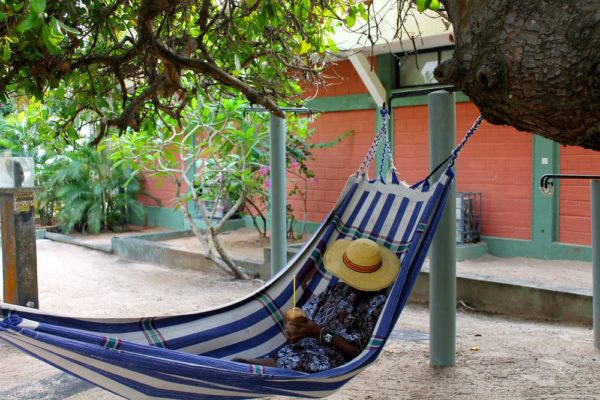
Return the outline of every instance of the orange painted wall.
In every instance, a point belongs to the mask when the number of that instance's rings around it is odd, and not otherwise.
[[[314,160],[307,163],[316,176],[307,183],[307,202],[306,207],[300,196],[296,195],[288,199],[288,203],[294,208],[296,218],[301,221],[320,222],[328,213],[337,199],[349,176],[356,171],[370,145],[373,138],[375,123],[375,115],[373,110],[359,111],[330,112],[321,114],[312,126],[316,129],[312,139],[312,143],[324,143],[329,142],[351,130],[355,132],[333,148],[313,150]],[[317,92],[306,87],[307,97],[328,97],[369,93],[349,61],[342,61],[328,69],[325,74],[328,78],[328,86],[319,88]],[[294,177],[288,174],[288,190],[290,190]]]
[[[349,61],[340,61],[326,70],[324,76],[326,77],[327,85],[316,88],[311,85],[303,85],[305,98],[341,96],[367,93],[367,89],[354,68]],[[375,68],[375,59],[371,59],[371,62]]]
[[[559,241],[565,243],[591,245],[591,231],[590,184],[589,180],[560,180],[559,209]],[[600,175],[600,153],[571,146],[560,147],[560,174],[583,174]]]
[[[482,192],[483,214],[482,235],[516,239],[531,239],[532,191],[538,189],[532,178],[532,156],[533,136],[504,126],[497,126],[484,122],[478,132],[464,149],[457,163],[457,192]],[[373,139],[376,115],[374,110],[323,113],[313,124],[316,129],[313,142],[327,142],[350,130],[355,132],[333,148],[313,150],[314,160],[307,163],[317,176],[307,183],[307,204],[297,195],[288,200],[295,210],[297,219],[319,223],[332,208],[349,175],[356,171]],[[428,118],[426,105],[394,108],[395,163],[402,179],[412,184],[428,174]],[[559,195],[559,242],[586,245],[591,245],[590,199],[589,181],[577,181],[561,180]],[[332,97],[367,93],[367,90],[349,61],[341,61],[326,71],[328,85],[317,89],[304,86],[307,97]],[[560,147],[560,174],[600,174],[600,153],[573,147]],[[160,200],[163,207],[174,207],[175,185],[168,181],[146,176],[145,190],[153,197]],[[470,127],[479,113],[473,103],[456,103],[457,142]],[[140,201],[145,205],[154,206],[158,205],[151,197],[141,196]],[[293,178],[290,174],[288,188]]]
[[[150,174],[146,174],[143,189],[147,195],[139,196],[138,200],[144,205],[149,206],[173,208],[177,207],[176,194],[176,185],[167,178],[154,176]],[[177,148],[173,148],[172,154],[176,160],[180,160],[179,149]],[[180,189],[182,194],[186,192],[186,186],[183,182]]]
[[[294,208],[298,219],[316,222],[320,222],[332,208],[349,176],[357,170],[373,139],[373,130],[375,126],[375,113],[371,110],[346,112],[330,112],[321,115],[315,122],[316,131],[313,142],[328,142],[350,130],[355,132],[333,148],[315,149],[313,153],[315,160],[309,163],[309,167],[314,171],[317,178],[308,183],[306,217],[304,213],[304,206],[297,196],[288,200]]]
[[[146,175],[144,183],[144,191],[150,196],[141,196],[137,199],[144,205],[149,206],[155,206],[173,208],[176,206],[175,195],[176,197],[176,185],[164,178],[158,178]],[[160,204],[156,202],[160,200]]]
[[[463,150],[457,162],[457,192],[482,192],[482,218],[481,235],[519,239],[530,239],[531,235],[532,163],[531,158],[533,137],[510,128],[492,125],[484,122]],[[395,161],[400,177],[411,184],[427,176],[429,167],[428,155],[429,147],[427,105],[411,106],[394,109],[395,125]],[[456,107],[457,129],[457,143],[464,136],[479,114],[473,103],[458,103]]]
[[[531,239],[532,136],[507,128],[484,123],[478,132],[464,149],[457,163],[457,191],[482,192],[482,235],[521,239]],[[317,130],[315,137],[317,141],[328,141],[349,129],[355,129],[354,134],[332,149],[322,149],[315,152],[316,160],[310,164],[316,175],[316,181],[309,183],[307,214],[299,212],[305,208],[296,198],[289,201],[298,212],[296,218],[316,222],[321,220],[332,207],[348,176],[355,171],[362,160],[373,138],[375,123],[375,112],[371,110],[360,111],[327,113],[320,116],[315,123]],[[401,178],[411,184],[425,177],[428,172],[428,127],[427,106],[402,107],[394,109],[395,127],[395,163]],[[470,103],[458,103],[457,108],[457,139],[461,139],[478,115],[477,109]]]
[[[484,122],[466,146],[457,162],[457,191],[469,191],[482,192],[482,235],[519,239],[531,239],[532,203],[533,178],[532,160],[533,136],[505,126],[494,125]],[[457,136],[460,140],[480,113],[472,103],[459,103],[457,107]]]

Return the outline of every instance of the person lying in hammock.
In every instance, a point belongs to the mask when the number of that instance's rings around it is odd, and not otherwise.
[[[335,242],[326,250],[324,257],[324,267],[341,281],[308,302],[302,308],[308,318],[292,321],[286,321],[285,328],[288,343],[269,358],[243,360],[239,361],[268,366],[273,366],[311,373],[327,370],[341,365],[355,357],[365,348],[370,338],[386,300],[383,290],[393,283],[400,269],[398,257],[389,250],[368,239],[347,240],[343,239]]]

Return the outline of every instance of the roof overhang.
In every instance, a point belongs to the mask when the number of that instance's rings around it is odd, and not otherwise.
[[[431,11],[420,13],[413,7],[402,12],[402,21],[401,28],[398,28],[399,22],[398,11],[396,6],[397,2],[374,2],[370,5],[372,9],[371,18],[371,38],[366,33],[369,29],[369,25],[364,20],[358,20],[352,30],[341,26],[332,37],[339,49],[342,57],[361,51],[365,52],[370,55],[376,55],[390,53],[410,52],[415,50],[452,45],[452,28],[447,26],[447,21],[438,14]]]
[[[372,28],[370,37],[366,33],[369,26],[365,21],[357,21],[357,27],[352,31],[346,28],[340,28],[332,37],[340,50],[339,57],[350,61],[354,67],[375,103],[379,106],[384,104],[387,98],[386,91],[366,56],[393,53],[411,52],[418,50],[453,45],[451,28],[446,25],[445,20],[436,13],[429,11],[425,13],[420,13],[413,8],[403,13],[403,25],[398,29],[398,11],[395,6],[396,2],[389,2],[381,7],[380,2],[372,2],[372,15],[375,15],[377,29]]]

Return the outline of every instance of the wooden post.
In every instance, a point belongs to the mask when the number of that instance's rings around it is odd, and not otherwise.
[[[34,209],[34,188],[0,188],[1,224],[4,297],[3,301],[8,303],[36,308],[39,308],[37,277],[37,262]]]

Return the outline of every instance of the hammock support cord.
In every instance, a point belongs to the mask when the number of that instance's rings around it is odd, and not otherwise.
[[[483,121],[483,118],[480,114],[472,126],[467,132],[461,141],[454,149],[449,156],[434,168],[431,172],[425,179],[426,180],[430,179],[439,169],[446,165],[450,168],[454,165],[457,158],[460,152],[469,139],[474,135]]]
[[[401,313],[419,273],[450,192],[454,174],[452,166],[464,144],[479,126],[480,119],[452,153],[445,171],[436,182],[421,181],[411,187],[401,184],[393,167],[387,179],[368,179],[367,171],[380,143],[384,141],[384,154],[391,155],[387,133],[387,113],[381,126],[357,173],[350,177],[333,209],[312,236],[286,267],[260,289],[234,303],[203,312],[173,316],[117,319],[88,319],[49,314],[41,311],[8,304],[0,303],[0,339],[58,368],[126,398],[153,397],[185,399],[228,399],[264,397],[274,395],[317,398],[333,393],[377,358]],[[283,369],[238,363],[230,360],[236,357],[253,358],[271,354],[286,344],[283,328],[283,312],[292,306],[293,282],[295,276],[297,302],[299,306],[338,281],[323,268],[322,259],[325,249],[337,239],[367,237],[388,248],[400,258],[401,271],[388,293],[388,298],[368,345],[356,358],[339,367],[313,374],[309,374]]]
[[[381,162],[382,166],[387,156],[391,169],[396,170],[392,156],[391,145],[389,139],[388,127],[390,115],[388,110],[384,107],[380,111],[382,123],[371,145],[359,167],[356,173],[356,176],[367,174],[373,159],[374,159],[381,142],[383,142],[383,147],[381,157]]]

